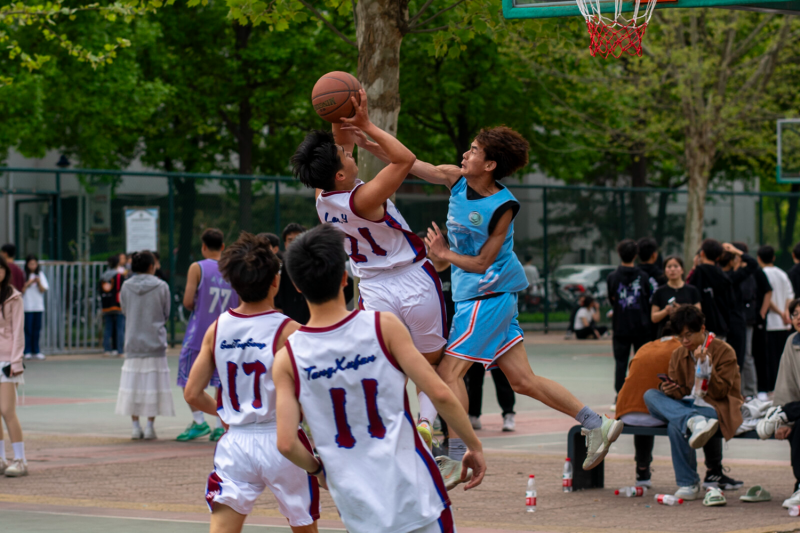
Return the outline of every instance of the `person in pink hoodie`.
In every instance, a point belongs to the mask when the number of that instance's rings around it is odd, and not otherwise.
[[[6,477],[20,477],[28,474],[27,463],[25,457],[22,429],[16,414],[16,402],[17,386],[24,381],[23,377],[24,325],[24,311],[21,293],[11,285],[11,270],[5,259],[0,256],[0,414],[4,420],[11,440],[15,459],[9,463],[6,458],[2,427],[0,422],[0,473],[4,473]]]

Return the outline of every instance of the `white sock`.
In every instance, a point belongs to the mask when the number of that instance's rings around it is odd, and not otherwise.
[[[419,410],[419,418],[427,420],[431,426],[437,415],[437,411],[435,407],[428,396],[423,392],[418,392]]]
[[[192,413],[193,419],[196,424],[202,424],[205,422],[204,417],[204,413],[201,411],[193,411]]]
[[[15,442],[17,443],[12,443],[12,447],[14,452],[15,460],[21,459],[22,461],[26,463],[25,453],[24,448],[24,442]]]
[[[4,445],[4,440],[0,439],[0,460],[6,460],[6,453]]]
[[[132,427],[135,429],[141,429],[140,422],[139,420],[132,420]]]
[[[215,428],[223,428],[223,426],[222,421],[220,417],[216,417],[215,420]]]
[[[154,420],[148,419],[147,423],[147,427],[150,429],[152,429],[154,425]]]

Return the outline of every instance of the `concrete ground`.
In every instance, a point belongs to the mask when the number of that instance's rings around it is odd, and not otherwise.
[[[28,364],[25,386],[20,389],[19,412],[26,435],[30,477],[15,479],[0,477],[0,531],[15,532],[200,532],[208,530],[208,513],[203,499],[205,479],[213,467],[213,444],[204,439],[182,444],[173,440],[191,420],[179,388],[173,388],[177,417],[157,419],[158,442],[131,441],[129,420],[114,414],[121,360],[87,356],[62,356]],[[642,531],[777,532],[800,531],[800,519],[790,517],[780,504],[792,491],[788,444],[774,441],[730,441],[723,452],[732,477],[745,480],[745,488],[760,483],[773,494],[773,502],[745,505],[737,499],[744,491],[728,492],[728,507],[705,509],[699,501],[672,508],[656,505],[651,496],[657,492],[671,493],[676,489],[667,439],[657,439],[653,469],[654,489],[643,498],[614,497],[613,489],[634,483],[632,436],[621,436],[606,460],[606,488],[562,494],[559,479],[566,451],[566,432],[576,422],[528,398],[517,396],[517,432],[502,434],[500,410],[496,402],[492,378],[486,376],[481,436],[489,469],[483,484],[473,491],[454,490],[451,494],[459,531],[469,533],[501,531]],[[529,333],[526,343],[533,371],[559,381],[597,411],[605,413],[614,397],[613,378],[614,362],[609,341],[562,341],[560,334]],[[269,532],[289,531],[270,493],[263,494],[244,531]],[[344,531],[330,496],[323,490],[321,532]],[[539,505],[536,514],[525,513],[524,500],[527,475],[536,474]],[[173,380],[177,372],[176,350],[169,359]]]

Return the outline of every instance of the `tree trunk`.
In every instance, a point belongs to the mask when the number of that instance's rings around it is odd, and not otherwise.
[[[178,204],[180,205],[180,225],[178,241],[178,253],[176,259],[176,275],[183,275],[187,272],[191,262],[191,256],[193,243],[194,219],[196,204],[197,189],[196,188],[196,180],[187,178],[175,178],[174,182],[177,195]]]
[[[356,5],[357,23],[358,65],[358,78],[368,97],[370,116],[373,123],[393,136],[397,136],[398,116],[400,111],[399,76],[400,51],[403,35],[401,28],[408,23],[408,8],[406,0],[360,0]],[[367,152],[359,150],[358,156],[359,170],[359,178],[365,181],[372,179],[384,166],[382,162]]]
[[[239,174],[250,176],[253,172],[253,159],[254,133],[250,124],[253,114],[250,98],[251,89],[247,86],[242,89],[239,104],[238,131],[238,138]],[[252,231],[252,180],[240,180],[240,193],[239,200],[240,208],[239,227],[240,231]],[[247,73],[248,67],[244,62],[241,52],[247,48],[253,28],[250,24],[244,25],[234,22],[234,27],[236,39],[236,52],[245,81],[249,78]]]
[[[634,231],[634,238],[637,239],[650,235],[648,206],[647,203],[647,193],[641,192],[634,192],[632,195],[632,200]],[[631,176],[631,183],[633,188],[641,188],[646,186],[646,178],[647,162],[645,156],[641,153],[631,155],[631,163],[629,169]]]
[[[687,135],[686,146],[686,164],[689,177],[688,186],[686,222],[684,233],[684,260],[689,264],[701,245],[703,239],[704,219],[704,208],[713,155],[712,149]]]

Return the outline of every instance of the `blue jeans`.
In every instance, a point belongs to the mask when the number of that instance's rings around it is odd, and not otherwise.
[[[24,325],[25,341],[24,354],[36,354],[40,353],[40,343],[39,343],[42,324],[42,320],[43,312],[40,311],[36,312],[24,312]]]
[[[697,463],[696,450],[690,447],[688,442],[687,427],[688,420],[695,416],[717,419],[718,415],[713,408],[705,407],[694,407],[694,400],[676,400],[655,389],[645,391],[644,400],[652,416],[663,421],[668,424],[668,435],[671,447],[672,460],[677,484],[682,487],[697,484],[700,480],[697,470]]]
[[[120,313],[108,313],[103,315],[104,327],[103,345],[104,351],[109,352],[116,349],[120,355],[124,352],[125,322],[125,316]],[[116,343],[114,343],[114,337],[116,337]]]

